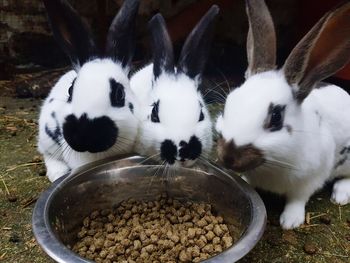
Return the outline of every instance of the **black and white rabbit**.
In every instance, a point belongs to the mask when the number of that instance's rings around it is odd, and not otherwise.
[[[49,180],[53,181],[75,168],[92,161],[132,151],[137,135],[138,121],[133,113],[135,105],[135,97],[129,86],[129,65],[133,56],[135,19],[139,4],[139,0],[125,0],[109,29],[105,50],[101,53],[96,46],[88,27],[66,0],[44,0],[51,27],[55,38],[70,58],[74,69],[62,76],[53,88],[43,104],[40,115],[39,126],[38,149],[43,154]]]
[[[286,196],[287,200],[284,210],[280,217],[280,225],[286,229],[298,227],[305,221],[305,205],[313,193],[324,185],[326,181],[336,177],[344,177],[336,182],[333,188],[332,200],[336,203],[343,205],[350,203],[350,96],[338,86],[320,82],[346,65],[350,58],[350,5],[348,1],[327,13],[317,23],[294,48],[281,69],[276,69],[276,41],[274,27],[270,14],[263,0],[246,0],[246,6],[249,19],[249,28],[247,44],[248,62],[249,66],[246,75],[246,81],[239,87],[231,91],[227,98],[223,114],[217,120],[216,127],[222,137],[218,144],[218,155],[225,167],[244,173],[248,182],[254,186]]]
[[[198,23],[187,38],[180,54],[179,63],[175,64],[172,44],[163,17],[159,14],[155,15],[148,24],[151,32],[153,58],[153,62],[134,74],[130,81],[131,88],[141,103],[140,128],[140,137],[136,148],[139,153],[159,159],[165,164],[187,166],[193,165],[196,160],[202,156],[208,155],[212,147],[212,122],[207,108],[199,88],[202,75],[209,53],[214,26],[214,20],[220,10],[214,4]]]

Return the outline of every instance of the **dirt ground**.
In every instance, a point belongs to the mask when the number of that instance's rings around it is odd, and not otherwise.
[[[31,223],[32,211],[36,200],[41,193],[49,186],[49,182],[45,176],[45,169],[40,156],[36,150],[37,118],[41,100],[37,99],[16,99],[9,97],[0,97],[0,211],[0,262],[30,263],[52,262],[39,247],[32,234]],[[240,263],[261,262],[286,262],[335,263],[350,262],[350,205],[340,207],[329,202],[330,185],[319,193],[313,196],[306,209],[308,213],[308,223],[295,230],[287,231],[282,231],[278,224],[278,217],[283,207],[283,199],[271,194],[261,193],[267,207],[268,215],[268,224],[263,238],[257,245]]]

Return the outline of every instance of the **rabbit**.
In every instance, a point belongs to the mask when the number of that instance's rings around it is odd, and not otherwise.
[[[131,77],[130,84],[131,88],[141,103],[141,112],[138,116],[140,120],[140,131],[139,140],[136,146],[137,152],[173,167],[183,166],[188,167],[193,166],[197,159],[209,154],[212,147],[212,124],[207,107],[200,92],[199,87],[202,75],[209,52],[214,26],[214,20],[220,9],[214,4],[198,23],[187,38],[181,52],[178,64],[175,66],[173,48],[163,17],[159,14],[155,15],[149,22],[149,27],[151,34],[153,57],[153,62],[137,72]]]
[[[44,0],[44,4],[48,13],[49,20],[55,39],[70,58],[73,69],[62,76],[54,86],[42,106],[39,119],[38,151],[43,155],[47,171],[47,176],[52,182],[76,168],[88,163],[111,156],[132,152],[138,132],[138,120],[134,113],[137,101],[129,85],[129,66],[133,56],[135,19],[139,4],[139,0],[125,0],[120,10],[113,20],[108,32],[105,51],[101,54],[97,48],[88,27],[66,0]]]
[[[215,125],[220,137],[217,148],[218,158],[224,167],[244,174],[245,178],[252,186],[286,196],[286,204],[280,218],[280,223],[283,229],[293,229],[304,223],[305,217],[305,206],[311,195],[321,188],[327,181],[337,177],[343,177],[334,183],[331,201],[343,205],[350,203],[350,96],[338,86],[320,82],[346,65],[350,57],[350,3],[347,2],[326,13],[293,49],[281,69],[276,69],[276,40],[273,22],[266,5],[263,0],[246,0],[246,8],[249,20],[249,29],[247,41],[248,66],[245,82],[239,87],[230,91],[224,106],[223,114],[219,115]]]

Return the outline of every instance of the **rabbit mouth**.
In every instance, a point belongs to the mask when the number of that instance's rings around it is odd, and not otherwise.
[[[160,153],[161,159],[171,165],[177,164],[179,166],[189,167],[193,165],[196,160],[200,157],[202,150],[202,144],[200,140],[195,136],[191,136],[188,142],[184,141],[180,141],[178,147],[172,140],[168,139],[164,140],[161,145],[160,149]]]
[[[250,144],[245,145],[237,147],[232,139],[227,142],[223,139],[218,139],[218,157],[220,162],[224,167],[232,170],[238,172],[244,172],[252,170],[264,164],[265,160],[262,151]]]
[[[118,129],[112,120],[106,116],[98,117],[100,118],[88,119],[87,114],[83,114],[80,118],[78,118],[72,114],[66,117],[65,122],[63,126],[63,135],[65,139],[69,145],[72,149],[78,152],[84,152],[97,153],[105,151],[112,147],[116,143],[118,134]]]

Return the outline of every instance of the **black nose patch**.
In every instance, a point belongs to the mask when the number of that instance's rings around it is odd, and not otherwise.
[[[113,121],[107,116],[103,116],[98,118],[90,119],[88,118],[87,114],[83,114],[79,119],[72,114],[67,116],[63,125],[63,135],[65,139],[71,148],[79,152],[83,152],[87,151],[93,153],[101,152],[106,150],[113,146],[117,139],[118,133],[118,129]]]
[[[189,141],[188,143],[184,141],[181,141],[179,145],[180,145],[179,153],[180,159],[181,161],[185,161],[186,159],[193,160],[197,159],[200,155],[202,151],[202,145],[198,138],[196,136],[192,136]]]
[[[177,153],[177,148],[173,141],[169,140],[166,140],[162,142],[160,149],[160,155],[161,159],[169,163],[170,164],[174,164],[175,162],[176,157]]]

